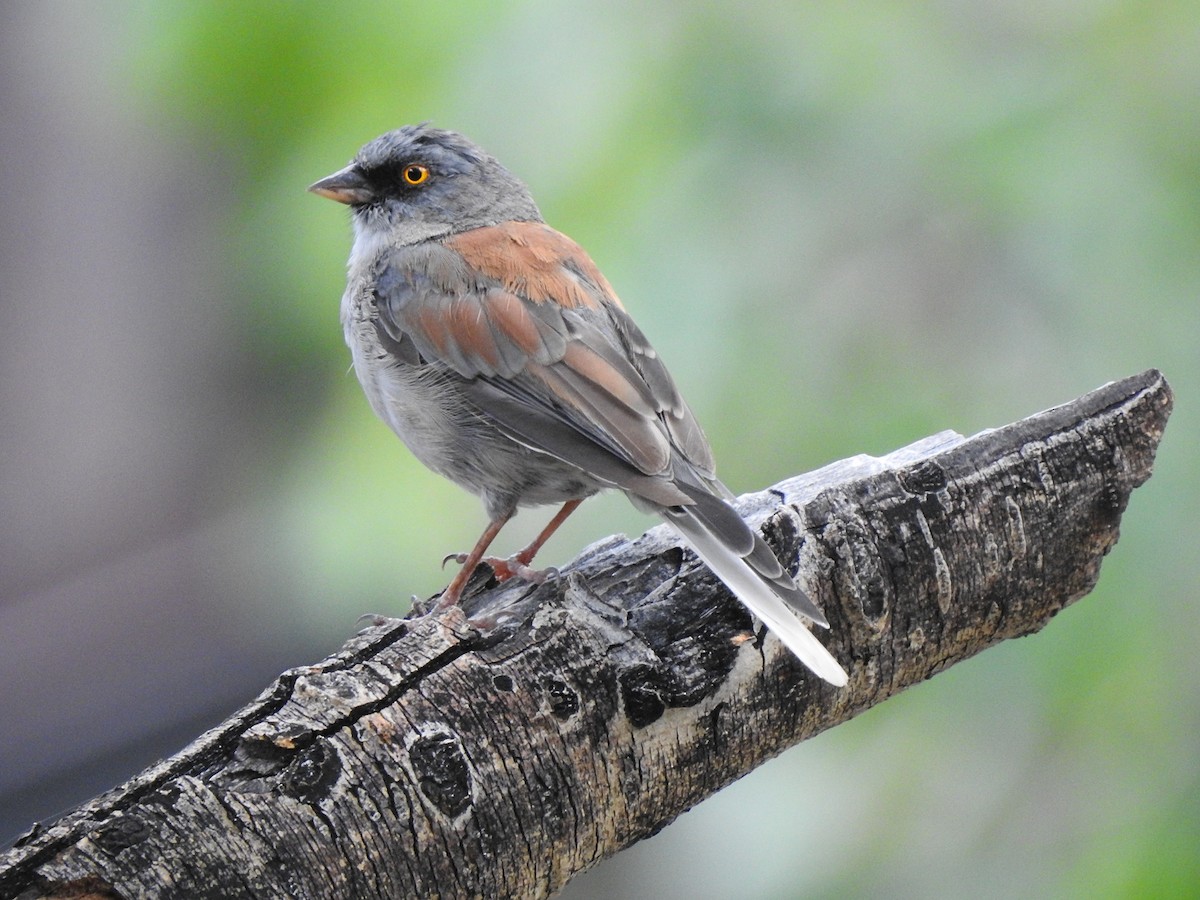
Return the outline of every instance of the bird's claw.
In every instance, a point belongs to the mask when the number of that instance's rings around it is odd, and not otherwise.
[[[356,626],[362,629],[381,627],[394,623],[399,622],[399,618],[377,613],[365,613],[356,619]],[[417,599],[414,594],[413,601]]]
[[[535,573],[537,576],[536,583],[543,583],[548,580],[552,580],[557,581],[561,574],[559,567],[554,566],[550,566]]]
[[[465,563],[468,558],[468,553],[458,552],[449,554],[442,559],[441,566],[444,569],[447,564],[451,561],[461,564]]]

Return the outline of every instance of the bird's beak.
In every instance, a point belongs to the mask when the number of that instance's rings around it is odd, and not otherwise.
[[[373,193],[358,167],[353,164],[312,184],[308,190],[319,195],[349,205],[369,203],[373,198]]]

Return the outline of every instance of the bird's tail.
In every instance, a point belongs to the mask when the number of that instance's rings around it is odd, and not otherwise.
[[[806,614],[810,607],[820,618],[809,616],[821,624],[827,624],[817,608],[782,569],[760,536],[753,534],[753,547],[745,555],[738,552],[706,523],[705,509],[710,504],[702,501],[698,510],[696,506],[673,507],[663,510],[664,517],[685,539],[700,557],[750,611],[760,618],[793,654],[814,673],[839,688],[847,683],[847,674],[824,646],[815,638],[797,612],[797,608]],[[765,554],[779,571],[758,572],[754,564]],[[726,506],[722,501],[709,495],[709,499]],[[797,594],[804,602],[798,602]]]

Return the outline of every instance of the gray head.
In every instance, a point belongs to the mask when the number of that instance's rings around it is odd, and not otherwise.
[[[357,232],[389,235],[397,244],[408,244],[506,221],[542,221],[541,216],[525,184],[481,148],[459,134],[422,124],[405,126],[385,134],[363,146],[349,166],[312,185],[309,190],[352,207]]]

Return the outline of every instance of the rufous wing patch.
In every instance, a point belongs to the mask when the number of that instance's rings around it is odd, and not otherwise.
[[[503,285],[505,289],[538,303],[553,301],[566,308],[600,308],[603,303],[621,304],[610,285],[582,248],[569,238],[540,222],[507,222],[461,233],[445,240],[445,246],[459,253],[471,268]]]
[[[572,342],[567,348],[561,363],[605,392],[624,405],[644,415],[652,415],[653,411],[648,409],[640,392],[622,376],[619,371],[588,347],[578,342]]]
[[[487,290],[482,298],[481,302],[490,320],[503,336],[510,340],[526,355],[532,357],[544,356],[544,344],[542,335],[534,318],[527,308],[528,303],[509,291],[498,289]]]
[[[440,356],[446,357],[451,336],[441,310],[434,305],[425,304],[413,309],[414,326],[423,334]]]
[[[476,296],[455,297],[448,305],[446,321],[450,333],[466,361],[486,372],[495,373],[500,367],[500,359],[495,337]]]

